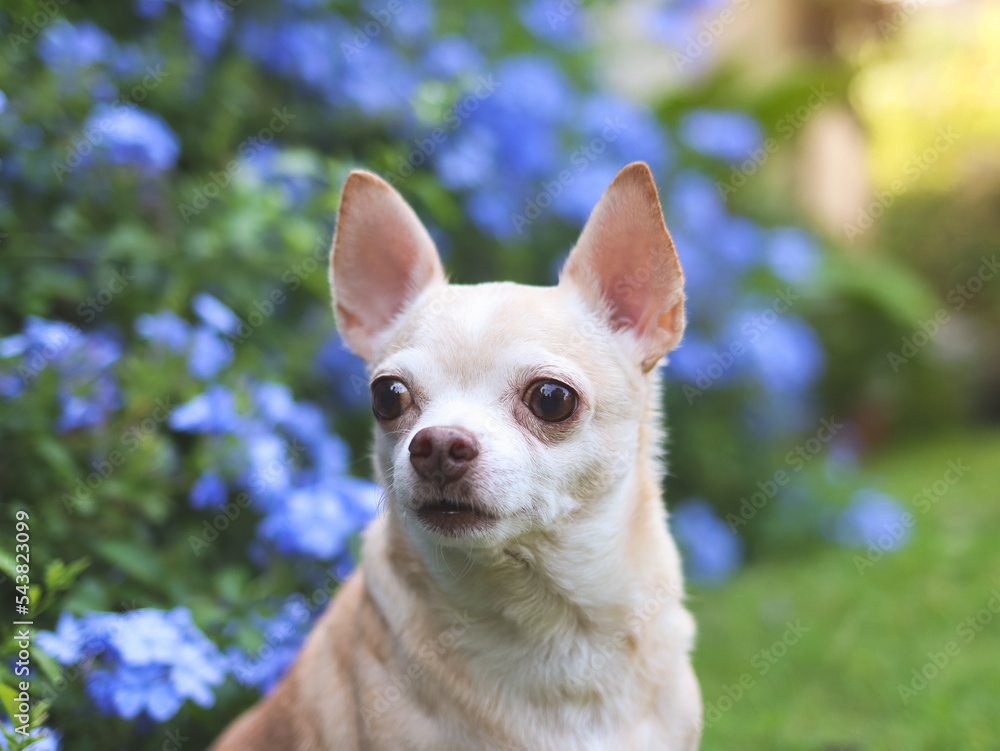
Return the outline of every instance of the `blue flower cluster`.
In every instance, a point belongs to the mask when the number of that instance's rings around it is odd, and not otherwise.
[[[145,339],[153,343],[162,350],[177,353],[186,353],[188,373],[201,380],[211,379],[232,362],[234,351],[233,338],[240,325],[239,319],[229,308],[208,293],[199,293],[192,302],[192,308],[201,321],[193,326],[169,310],[140,316],[135,323],[136,332]]]
[[[689,318],[695,323],[676,352],[672,354],[666,375],[679,382],[690,403],[716,385],[746,384],[761,390],[762,400],[748,408],[747,419],[764,432],[804,428],[813,416],[813,388],[826,369],[823,345],[814,330],[794,309],[801,296],[794,285],[810,285],[819,267],[820,251],[816,239],[801,229],[784,227],[765,228],[729,212],[713,181],[697,172],[685,171],[678,176],[667,198],[668,221],[680,255],[688,291]],[[771,294],[747,294],[742,291],[746,275],[764,273],[775,280]]]
[[[140,316],[134,328],[156,356],[182,358],[190,375],[206,383],[203,392],[171,411],[167,424],[175,431],[203,434],[208,444],[204,455],[212,459],[190,489],[190,504],[197,510],[215,510],[224,507],[231,489],[248,493],[261,514],[257,548],[280,554],[334,562],[333,571],[342,578],[353,567],[347,540],[373,517],[380,494],[375,484],[346,476],[349,454],[343,441],[327,429],[325,418],[317,405],[295,401],[289,388],[278,383],[243,381],[238,392],[213,381],[233,359],[233,340],[241,324],[234,312],[214,296],[202,292],[193,299],[194,324],[167,310]],[[230,669],[228,662],[194,625],[186,608],[166,612],[149,609],[123,614],[89,613],[79,618],[63,612],[55,631],[39,634],[38,644],[63,664],[85,664],[87,691],[101,711],[130,719],[145,715],[159,722],[173,716],[188,698],[205,707],[214,701],[211,687],[218,685]],[[6,399],[19,398],[42,372],[50,368],[56,373],[62,409],[57,425],[60,430],[98,426],[120,403],[114,366],[122,352],[116,336],[106,332],[86,332],[64,323],[28,317],[23,332],[0,340],[0,356],[9,362],[0,375],[0,386]],[[236,679],[265,691],[277,680],[296,653],[313,614],[290,600],[272,622],[259,617],[252,622],[263,629],[267,648],[254,656],[232,651],[244,667],[252,659],[254,670],[242,670]],[[358,385],[365,383],[360,362],[335,338],[322,350],[316,366],[343,379],[344,399],[359,404]],[[54,737],[39,743],[57,743]]]
[[[467,211],[484,232],[506,239],[524,231],[539,204],[552,205],[555,215],[575,223],[585,218],[616,169],[626,162],[642,158],[659,170],[669,164],[671,149],[649,108],[605,93],[581,94],[557,65],[555,57],[544,53],[514,55],[489,67],[477,41],[489,47],[488,34],[435,37],[436,15],[433,6],[424,0],[370,6],[360,15],[342,15],[310,3],[286,3],[261,14],[223,12],[206,0],[180,1],[184,27],[190,43],[201,58],[212,59],[230,35],[244,56],[329,103],[331,118],[363,117],[386,122],[405,139],[441,126],[449,135],[432,156],[433,168],[445,186],[464,192]],[[589,15],[584,8],[543,0],[522,6],[519,17],[529,31],[557,48],[582,44]],[[176,159],[175,140],[164,123],[148,121],[145,128],[117,127],[113,160],[130,160],[151,169],[167,169]],[[108,59],[114,41],[91,24],[75,28],[67,23],[58,28],[78,59],[89,64]],[[422,96],[422,86],[434,80],[458,87],[455,105],[440,122],[417,122],[412,102]],[[145,17],[158,17],[165,3],[140,0],[136,10]],[[733,137],[721,127],[714,130],[729,144]],[[54,67],[65,55],[45,58]],[[145,115],[135,110],[132,119],[138,124]],[[399,177],[409,175],[404,158]],[[80,36],[96,39],[87,48]]]
[[[28,316],[23,332],[0,340],[0,359],[18,358],[0,373],[0,396],[11,398],[19,396],[50,366],[57,374],[60,411],[55,427],[60,432],[103,425],[109,413],[120,407],[120,397],[116,377],[111,367],[120,358],[122,350],[119,339],[112,332],[100,331],[85,333],[70,324]]]
[[[350,561],[347,540],[374,516],[380,494],[376,484],[345,476],[349,451],[341,439],[327,430],[322,412],[313,404],[294,401],[289,388],[280,384],[265,382],[252,385],[247,392],[249,411],[238,412],[236,395],[226,387],[213,383],[206,391],[175,409],[168,420],[172,429],[203,434],[216,445],[207,453],[218,458],[217,465],[205,471],[192,487],[190,498],[193,507],[212,509],[224,506],[231,486],[248,493],[263,517],[257,532],[279,554],[308,556],[317,559]],[[236,449],[227,439],[237,438]]]
[[[150,87],[159,83],[159,56],[135,44],[120,45],[105,31],[91,21],[84,21],[76,24],[59,17],[42,29],[37,49],[41,60],[57,74],[63,92],[85,92],[95,105],[73,138],[74,144],[55,172],[60,182],[78,166],[97,160],[113,164],[134,165],[147,174],[156,174],[173,168],[179,156],[180,144],[178,137],[162,118],[137,104],[149,95],[145,90],[134,96],[122,91],[122,86],[137,78],[146,78]],[[33,149],[37,144],[21,144]]]
[[[263,517],[258,530],[260,539],[269,544],[276,553],[349,563],[348,538],[373,517],[379,498],[378,488],[370,482],[346,476],[349,453],[342,439],[327,430],[322,411],[314,404],[295,401],[289,388],[276,382],[247,383],[243,411],[237,409],[237,394],[223,385],[211,382],[204,391],[172,411],[167,424],[174,430],[202,434],[211,442],[207,454],[215,458],[215,465],[205,468],[190,490],[190,504],[197,509],[219,509],[225,505],[231,487],[248,493]],[[203,292],[194,298],[193,308],[201,322],[193,326],[169,311],[141,316],[136,323],[136,331],[158,349],[186,355],[188,371],[199,379],[212,378],[233,359],[230,338],[241,325],[237,316],[218,299]],[[321,359],[329,368],[356,369],[358,360],[341,349],[339,353],[327,346]],[[341,383],[352,400],[357,401],[357,382]]]
[[[177,137],[161,117],[133,106],[98,104],[84,122],[84,132],[104,132],[104,136],[95,153],[111,164],[129,164],[137,166],[146,173],[154,174],[171,169],[178,159],[180,147]]]
[[[761,127],[754,119],[745,113],[734,111],[702,110],[694,110],[683,115],[680,123],[679,136],[686,145],[705,155],[729,161],[735,161],[747,158],[751,152],[763,143],[764,137]]]
[[[525,235],[535,221],[547,212],[576,226],[584,221],[617,170],[628,161],[643,160],[659,171],[670,163],[671,147],[648,107],[603,92],[580,94],[552,58],[541,54],[511,56],[499,63],[489,77],[496,89],[475,89],[475,107],[461,99],[449,122],[453,132],[434,155],[434,168],[443,185],[465,193],[466,210],[482,232],[505,240]]]
[[[368,409],[370,405],[368,382],[363,361],[347,349],[345,344],[339,335],[335,333],[325,342],[316,355],[316,367],[336,389],[339,404],[346,409]]]
[[[722,583],[738,570],[742,564],[744,552],[742,541],[729,525],[717,516],[710,504],[699,498],[691,498],[680,503],[673,509],[670,519],[674,535],[683,552],[686,574],[691,581],[704,585],[717,585]]]
[[[143,609],[125,613],[89,613],[77,618],[66,612],[61,615],[55,632],[39,632],[36,643],[63,665],[81,664],[85,673],[87,691],[101,713],[130,719],[144,715],[161,722],[173,717],[188,698],[204,708],[212,706],[215,699],[212,688],[222,683],[229,669],[227,660],[217,648],[196,626],[188,609],[179,607],[169,611]]]
[[[912,535],[913,519],[896,498],[871,488],[863,488],[852,495],[848,506],[837,519],[834,534],[836,540],[844,545],[875,548],[884,553],[895,551],[906,545]]]
[[[317,614],[317,609],[308,607],[301,595],[293,595],[286,600],[274,615],[269,618],[259,614],[252,615],[248,621],[261,636],[261,644],[252,652],[232,645],[227,651],[234,677],[242,684],[256,688],[263,693],[269,692],[280,679],[294,660]]]

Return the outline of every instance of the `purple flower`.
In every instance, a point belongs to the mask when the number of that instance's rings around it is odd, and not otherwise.
[[[759,148],[763,140],[763,133],[758,123],[750,116],[742,112],[706,109],[690,111],[680,120],[679,135],[681,140],[693,149],[706,155],[730,161],[736,161],[748,158],[753,150]]]
[[[745,272],[759,261],[762,233],[759,227],[752,221],[743,217],[730,216],[727,220],[714,228],[714,249],[720,257],[720,261],[733,272],[741,274]]]
[[[227,485],[218,473],[210,471],[201,475],[191,488],[189,499],[191,506],[196,509],[211,508],[219,508],[224,505],[227,497]]]
[[[72,430],[97,426],[104,421],[104,413],[99,404],[71,394],[60,393],[59,400],[61,411],[56,423],[56,430],[61,434]]]
[[[825,369],[825,357],[822,344],[815,332],[808,324],[799,318],[787,315],[776,317],[769,325],[766,318],[748,317],[738,312],[739,326],[734,325],[734,332],[752,330],[756,336],[748,349],[749,359],[760,381],[767,391],[777,396],[803,393],[809,390]]]
[[[188,371],[198,379],[210,379],[233,360],[233,348],[229,343],[223,340],[217,332],[203,325],[199,325],[195,328],[187,363]]]
[[[218,4],[212,0],[183,0],[181,4],[185,31],[192,45],[202,57],[211,58],[215,56],[225,37],[229,22],[229,15],[232,11],[232,7]]]
[[[116,339],[102,332],[95,332],[74,339],[54,355],[55,366],[59,376],[59,395],[58,400],[61,410],[56,426],[57,430],[61,432],[103,424],[108,413],[118,408],[121,402],[116,376],[109,368],[121,357],[121,346]],[[40,352],[52,351],[42,348]]]
[[[236,333],[240,325],[239,319],[233,311],[215,297],[207,293],[203,292],[196,295],[192,301],[192,308],[199,318],[218,332],[232,335]]]
[[[61,413],[56,427],[60,432],[97,425],[104,421],[106,413],[117,408],[120,402],[115,377],[110,368],[121,356],[121,346],[117,339],[104,332],[85,334],[75,327],[65,323],[28,316],[23,333],[0,339],[0,357],[20,356],[17,376],[0,374],[0,391],[7,399],[19,395],[51,362],[58,374]]]
[[[58,18],[50,23],[42,33],[38,48],[39,55],[49,68],[62,73],[72,73],[82,67],[113,58],[116,52],[116,45],[110,35],[88,20],[75,25],[62,18]]]
[[[898,550],[910,540],[913,518],[894,497],[869,488],[865,488],[858,491],[852,496],[848,507],[837,520],[835,531],[835,539],[842,544],[850,546],[863,547],[873,546],[885,552]]]
[[[513,195],[508,191],[498,191],[487,188],[478,190],[469,197],[466,206],[472,220],[481,231],[502,239],[511,237],[518,232],[518,228],[512,221],[512,216],[519,215],[523,216],[524,206],[516,202]]]
[[[268,382],[263,382],[253,388],[254,401],[262,415],[273,424],[282,423],[291,419],[295,416],[296,405],[290,388],[283,384]]]
[[[398,115],[409,110],[409,100],[418,85],[418,77],[414,68],[396,49],[382,44],[377,39],[372,41],[356,55],[352,57],[341,81],[342,92],[367,116]]]
[[[71,384],[78,385],[91,382],[102,374],[107,374],[109,368],[121,358],[122,346],[115,333],[96,331],[75,340],[71,346],[65,348],[57,360],[57,368],[62,376]]]
[[[165,12],[167,4],[172,0],[134,0],[134,5],[136,12],[140,17],[150,19],[159,18]]]
[[[649,6],[639,22],[640,26],[651,40],[679,48],[678,52],[684,52],[683,48],[692,43],[692,37],[698,30],[699,25],[704,22],[705,14],[722,10],[730,0],[675,0],[668,4],[654,4]],[[710,55],[698,56],[693,59],[688,58],[689,62],[699,61],[703,66],[711,59]],[[681,71],[686,66],[680,65]]]
[[[683,551],[687,574],[695,582],[707,585],[721,584],[741,567],[743,556],[743,543],[736,533],[716,515],[712,507],[704,499],[694,498],[681,502],[671,513],[671,525],[677,540]]]
[[[172,168],[176,162],[180,151],[180,144],[178,138],[160,116],[146,111],[137,106],[109,105],[97,105],[84,123],[84,129],[101,132],[104,136],[96,152],[109,163],[134,165],[146,173],[155,174]]]
[[[559,66],[549,58],[536,55],[521,55],[507,58],[498,67],[496,79],[499,85],[490,101],[495,100],[511,114],[527,118],[524,125],[534,121],[559,122],[571,106],[573,91]],[[528,140],[532,134],[521,133],[521,139]],[[511,137],[516,138],[516,131],[512,128]]]
[[[780,227],[771,231],[770,238],[766,248],[766,255],[768,264],[774,273],[787,282],[796,283],[807,281],[814,276],[819,264],[819,251],[816,238],[807,231],[793,227]]]
[[[99,711],[129,719],[145,714],[156,721],[162,722],[174,716],[188,698],[205,708],[215,703],[211,687],[221,684],[228,669],[228,663],[212,642],[198,629],[186,607],[163,611],[149,608],[125,614],[105,613],[88,613],[77,620],[66,614],[62,615],[56,633],[42,631],[37,637],[39,645],[66,665],[82,662],[87,690]]]
[[[445,79],[449,79],[462,74],[476,73],[483,68],[483,58],[478,48],[463,37],[454,35],[437,38],[425,51],[423,59],[424,66],[431,75]]]
[[[298,489],[289,493],[279,508],[264,518],[259,527],[259,533],[262,538],[271,541],[279,553],[287,555],[304,555],[320,559],[334,559],[342,553],[348,537],[355,531],[355,526],[344,512],[340,499],[336,494],[315,487]]]
[[[317,611],[311,610],[303,603],[300,595],[294,595],[288,599],[277,613],[270,619],[255,614],[251,619],[252,624],[262,636],[262,643],[256,650],[248,651],[233,646],[227,652],[232,668],[232,673],[241,684],[254,687],[267,694],[284,674],[297,655]]]
[[[291,483],[291,472],[294,456],[289,456],[288,444],[275,433],[266,432],[252,435],[247,442],[247,452],[249,463],[249,471],[245,483],[254,491],[269,497],[286,492]]]
[[[206,391],[174,409],[167,421],[172,430],[191,432],[212,433],[235,432],[241,427],[242,421],[235,409],[235,398],[231,391],[220,385],[212,385],[208,387]]]
[[[433,29],[435,18],[434,6],[427,0],[406,0],[401,6],[395,17],[389,20],[388,25],[397,39],[406,44],[412,44],[426,38]],[[369,9],[378,14],[386,6],[380,1],[367,3]]]
[[[135,329],[138,334],[145,339],[165,346],[173,352],[178,353],[187,346],[190,336],[191,328],[188,323],[169,310],[164,310],[154,314],[144,314],[135,321]]]
[[[73,325],[60,321],[51,321],[28,315],[23,333],[0,339],[0,357],[24,355],[27,360],[37,353],[44,361],[56,360],[78,345],[82,332]],[[30,361],[26,363],[29,368],[36,369]]]
[[[333,334],[321,347],[316,357],[316,365],[323,375],[329,378],[342,405],[352,409],[367,407],[370,403],[367,373],[364,363],[358,356],[349,351],[338,334]]]
[[[617,169],[626,163],[634,161],[646,161],[654,171],[667,165],[671,155],[664,132],[652,111],[644,105],[616,96],[605,93],[598,93],[587,98],[583,105],[580,118],[574,123],[586,145],[592,144],[594,139],[600,139],[606,146],[605,160]]]
[[[453,137],[453,141],[442,149],[435,163],[435,169],[443,184],[453,190],[461,190],[477,186],[487,181],[496,172],[498,144],[496,136],[492,131],[476,124],[470,124]]]
[[[19,377],[0,372],[0,395],[6,399],[11,399],[16,397],[23,393],[24,387],[23,382]]]
[[[713,182],[703,174],[688,170],[681,173],[676,179],[670,193],[670,199],[666,202],[672,217],[676,218],[678,224],[696,237],[712,237],[714,229],[728,217],[724,203]]]
[[[553,210],[570,221],[580,224],[584,223],[619,169],[616,165],[600,162],[589,166],[586,170],[575,175],[572,181],[565,186],[561,195],[553,201]]]
[[[288,432],[300,441],[314,449],[331,440],[340,440],[334,436],[327,433],[325,416],[320,408],[314,404],[306,402],[298,402],[288,418],[284,421],[283,425]]]
[[[149,52],[137,43],[122,45],[110,65],[110,72],[121,78],[141,77],[147,74],[146,66],[154,66],[162,63],[162,57],[154,52]],[[101,91],[92,89],[92,94],[96,99],[100,93],[101,100],[110,102],[118,97],[118,89],[110,77],[94,85],[100,87]]]
[[[735,364],[735,357],[728,352],[724,344],[718,347],[696,332],[686,332],[679,348],[670,355],[667,373],[679,379],[696,385],[699,389],[717,383],[728,381],[733,373],[730,358]]]
[[[320,92],[331,102],[341,97],[340,80],[347,61],[344,55],[345,49],[350,50],[349,59],[361,54],[360,50],[354,52],[353,32],[349,25],[337,16],[329,15],[318,19],[298,19],[267,23],[253,18],[245,19],[237,33],[237,41],[244,55],[260,62],[271,71],[295,79]],[[333,54],[330,50],[337,50],[340,54]]]
[[[518,15],[523,25],[537,37],[565,47],[580,47],[585,40],[586,26],[586,12],[579,4],[562,0],[530,0],[519,8]]]
[[[80,661],[84,655],[84,644],[85,632],[80,623],[68,612],[63,612],[58,620],[55,632],[44,631],[39,633],[36,638],[38,645],[48,654],[62,664],[67,665]]]
[[[259,533],[262,538],[271,542],[280,553],[288,555],[302,555],[323,560],[332,560],[344,555],[348,538],[369,520],[377,507],[378,487],[368,482],[351,478],[341,478],[334,482],[295,489],[283,497],[261,522]]]
[[[19,355],[26,351],[31,342],[27,335],[23,334],[15,334],[10,336],[0,339],[0,357],[10,357]]]

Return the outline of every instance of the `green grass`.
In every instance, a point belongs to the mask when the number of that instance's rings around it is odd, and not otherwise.
[[[912,539],[902,550],[887,555],[860,573],[854,557],[862,552],[819,543],[811,555],[789,561],[755,563],[721,589],[694,592],[690,602],[700,627],[695,663],[706,703],[724,710],[705,728],[703,750],[792,749],[860,751],[938,749],[953,751],[1000,750],[1000,612],[976,633],[961,626],[989,604],[994,588],[1000,595],[1000,434],[959,437],[895,450],[865,468],[877,478],[877,486],[905,501],[917,520]],[[924,513],[911,501],[923,488],[943,478],[949,460],[960,460],[970,470]],[[905,704],[897,686],[911,684],[914,669],[921,668],[954,641],[947,665]],[[789,621],[809,629],[779,659],[762,653],[783,636]],[[726,701],[726,687],[738,686],[742,675],[749,686],[735,702]],[[1000,597],[992,602],[1000,610]]]

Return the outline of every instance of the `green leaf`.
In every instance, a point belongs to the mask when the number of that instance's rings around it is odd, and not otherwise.
[[[90,565],[90,559],[85,557],[75,561],[68,565],[64,564],[59,558],[52,562],[46,571],[45,578],[46,587],[53,592],[60,592],[69,589],[82,572]]]
[[[95,552],[106,561],[120,568],[136,579],[146,584],[159,588],[168,578],[161,563],[151,552],[147,546],[141,546],[133,542],[124,540],[111,540],[105,539],[97,542],[95,546]]]
[[[844,293],[852,293],[868,300],[905,327],[913,326],[917,321],[932,315],[939,302],[929,285],[913,271],[888,258],[876,254],[858,252],[829,254],[819,283],[820,291],[833,295]]]
[[[14,688],[4,683],[0,683],[0,705],[2,705],[5,712],[8,717],[13,718],[15,713],[14,708],[18,691]]]
[[[41,671],[49,681],[55,681],[59,679],[62,674],[62,667],[54,658],[40,648],[36,647],[32,654],[32,658],[38,665]]]
[[[6,549],[0,547],[0,571],[3,571],[8,577],[13,578],[15,574],[15,564],[13,555],[9,553]]]
[[[36,449],[49,466],[71,486],[76,478],[78,469],[69,452],[57,441],[49,436],[38,439]]]
[[[44,723],[48,716],[49,709],[51,705],[51,700],[38,700],[30,709],[31,726],[36,728],[40,726]]]

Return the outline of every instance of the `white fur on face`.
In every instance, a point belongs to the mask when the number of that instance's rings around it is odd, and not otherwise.
[[[496,283],[476,286],[436,285],[427,290],[387,337],[385,346],[376,354],[371,367],[372,380],[386,375],[400,378],[410,389],[414,401],[405,414],[390,425],[379,425],[376,434],[376,462],[392,503],[411,534],[433,537],[444,545],[491,547],[536,531],[543,531],[574,513],[599,513],[595,506],[635,465],[641,419],[649,386],[628,350],[626,336],[610,332],[570,285],[546,288]],[[474,433],[481,450],[466,476],[441,488],[419,477],[410,463],[408,445],[417,431],[429,426],[460,426]],[[442,497],[472,503],[501,518],[500,524],[455,539],[424,530],[413,513],[422,503]],[[555,379],[572,387],[580,399],[575,414],[563,423],[549,424],[535,417],[522,401],[528,385],[541,378]]]

